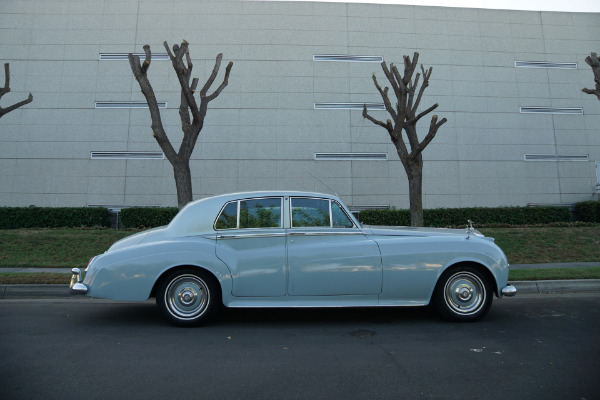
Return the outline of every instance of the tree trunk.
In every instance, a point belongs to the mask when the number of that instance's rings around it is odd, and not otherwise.
[[[179,209],[183,208],[185,205],[193,200],[192,191],[192,187],[191,174],[189,164],[189,160],[182,160],[178,159],[173,165],[174,176],[176,185],[178,204]]]
[[[414,162],[406,170],[409,183],[409,198],[410,204],[411,226],[417,227],[424,226],[422,199],[422,163]]]

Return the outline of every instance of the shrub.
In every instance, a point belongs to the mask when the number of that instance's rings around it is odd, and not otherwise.
[[[574,210],[578,221],[589,222],[600,222],[600,200],[596,201],[591,201],[581,202],[576,204]]]
[[[148,228],[166,225],[171,221],[178,211],[178,208],[174,207],[134,207],[130,208],[126,208],[121,210],[119,214],[120,226],[123,228]]]
[[[436,226],[441,227],[466,225],[469,219],[479,225],[492,224],[523,225],[544,224],[562,222],[568,222],[572,219],[568,207],[555,207],[532,207],[468,208],[454,208],[428,209],[424,210],[424,218],[425,226]],[[360,219],[362,223],[370,225],[380,225],[403,226],[410,225],[410,210],[365,210],[360,213]]]
[[[0,207],[0,229],[39,228],[64,228],[108,226],[108,209],[97,207],[81,207],[77,208],[65,207],[39,207],[32,206],[28,207]]]

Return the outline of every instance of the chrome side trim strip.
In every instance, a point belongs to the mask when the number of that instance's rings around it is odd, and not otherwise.
[[[319,231],[313,232],[307,231],[293,232],[289,232],[288,235],[291,236],[301,236],[299,235],[308,236],[333,235],[360,235],[364,234],[360,231],[343,231],[339,230],[341,231]]]
[[[273,237],[300,236],[311,236],[334,235],[363,235],[362,231],[341,231],[317,231],[313,232],[309,231],[299,231],[284,233],[258,233],[254,234],[250,233],[230,234],[217,234],[216,239],[231,239],[250,238]]]
[[[284,237],[287,235],[284,233],[264,233],[248,234],[242,233],[244,234],[217,234],[217,239],[228,239],[247,238],[251,238],[272,237]]]

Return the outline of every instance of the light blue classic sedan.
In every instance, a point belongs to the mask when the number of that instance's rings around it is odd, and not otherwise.
[[[190,203],[179,212],[169,225],[135,234],[114,243],[106,252],[91,259],[85,271],[74,268],[71,283],[72,292],[98,298],[141,302],[155,296],[159,311],[172,323],[185,326],[205,323],[224,305],[228,307],[350,307],[434,305],[445,318],[466,321],[478,320],[489,311],[494,294],[499,297],[516,295],[516,289],[508,283],[508,262],[503,252],[493,241],[471,228],[463,230],[362,226],[337,197],[325,194],[301,192],[246,192],[207,198]]]

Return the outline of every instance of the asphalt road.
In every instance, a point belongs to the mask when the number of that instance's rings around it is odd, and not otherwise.
[[[485,321],[466,324],[442,322],[430,309],[225,310],[212,325],[200,328],[175,328],[165,324],[152,303],[123,303],[86,299],[4,299],[0,304],[0,399],[281,399],[596,399],[600,399],[600,294],[573,294],[569,295],[534,295],[496,300]]]

